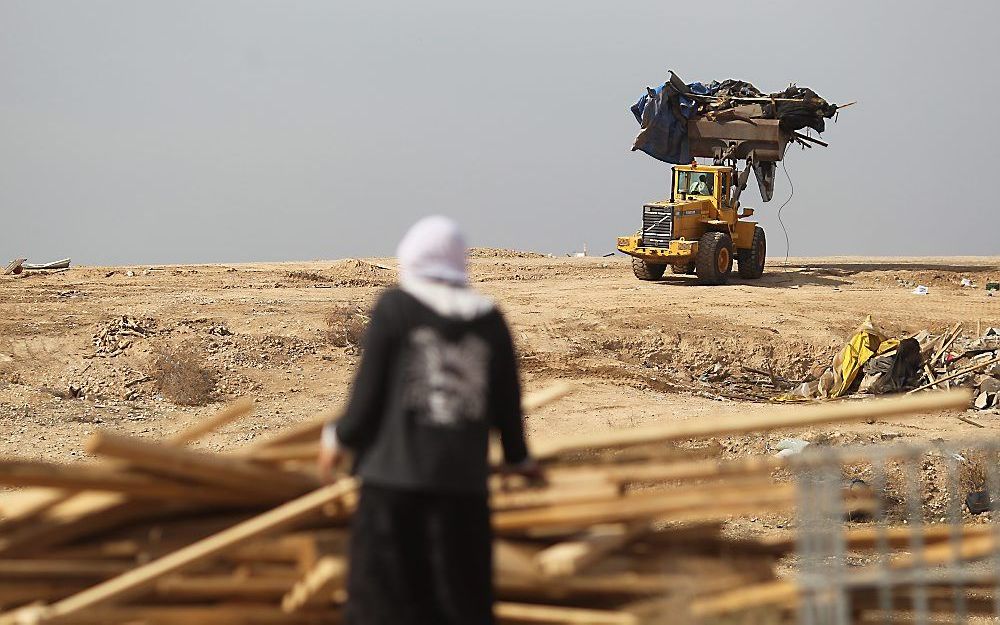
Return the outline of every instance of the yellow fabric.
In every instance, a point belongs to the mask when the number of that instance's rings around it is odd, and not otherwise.
[[[830,397],[838,397],[842,395],[849,389],[864,365],[872,356],[881,353],[880,348],[883,343],[887,342],[883,334],[874,326],[870,314],[844,347],[840,355],[841,362],[839,370],[840,385],[832,390]]]
[[[899,339],[886,339],[882,332],[875,326],[869,314],[834,360],[832,365],[841,383],[830,391],[829,398],[835,398],[844,395],[850,388],[865,364],[871,357],[885,353],[898,347]],[[809,389],[789,392],[778,397],[773,401],[786,402],[809,401],[816,397],[816,382],[811,382]]]

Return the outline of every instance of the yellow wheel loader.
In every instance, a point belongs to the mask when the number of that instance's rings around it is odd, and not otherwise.
[[[693,163],[673,166],[670,198],[643,205],[642,228],[634,234],[617,238],[617,250],[631,256],[634,275],[641,280],[659,280],[669,266],[673,273],[696,274],[700,284],[724,284],[730,276],[735,262],[740,278],[755,279],[762,277],[766,259],[766,239],[764,231],[755,221],[748,220],[754,213],[753,208],[742,208],[739,199],[752,170],[755,174],[764,201],[771,200],[777,161],[781,161],[789,141],[827,145],[821,141],[782,129],[778,120],[766,119],[724,121],[703,118],[689,120],[687,126],[692,157],[713,158],[713,165]],[[736,166],[740,160],[747,163],[739,173]]]
[[[700,282],[706,284],[722,284],[726,282],[736,261],[739,276],[755,280],[763,274],[766,255],[765,231],[755,222],[744,219],[753,215],[753,209],[747,208],[739,212],[739,203],[734,190],[737,184],[733,167],[692,164],[673,168],[671,196],[669,200],[648,203],[643,206],[642,229],[634,235],[618,237],[617,249],[632,256],[632,267],[637,278],[644,280],[656,280],[662,277],[667,267],[671,267],[673,273],[696,274]]]

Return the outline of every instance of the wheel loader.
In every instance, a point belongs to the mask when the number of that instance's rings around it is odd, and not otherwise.
[[[632,265],[635,276],[643,280],[659,280],[669,265],[673,273],[695,274],[702,284],[723,284],[729,278],[735,260],[740,277],[750,279],[760,278],[765,267],[766,243],[764,230],[755,222],[745,219],[755,214],[752,208],[740,209],[734,190],[736,176],[732,167],[693,164],[673,167],[671,198],[667,200],[648,203],[643,206],[642,229],[634,235],[618,237],[617,249],[632,256]]]
[[[754,170],[764,201],[772,197],[776,161],[782,160],[787,143],[799,137],[781,129],[777,120],[760,119],[751,124],[743,121],[719,121],[701,119],[688,122],[691,155],[713,158],[713,165],[693,163],[673,166],[670,198],[643,205],[641,229],[634,234],[617,238],[617,250],[632,256],[633,273],[641,280],[659,280],[669,266],[673,273],[694,274],[700,283],[713,285],[724,284],[730,276],[735,262],[739,277],[746,279],[756,279],[762,276],[766,260],[766,237],[763,229],[753,220],[754,209],[741,207],[739,198],[747,183],[750,172]],[[738,161],[747,162],[742,171],[737,170]]]

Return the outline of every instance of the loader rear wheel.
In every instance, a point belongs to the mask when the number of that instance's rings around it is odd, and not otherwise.
[[[741,249],[737,251],[738,273],[741,278],[750,279],[758,279],[763,275],[766,258],[766,239],[764,231],[760,226],[755,226],[751,247],[750,249]]]
[[[731,272],[733,264],[733,243],[729,234],[720,232],[707,232],[699,239],[699,247],[696,262],[696,272],[700,283],[710,285],[725,284]]]
[[[674,264],[670,266],[672,274],[693,275],[696,273],[696,266],[694,262],[684,264]]]
[[[634,275],[641,280],[653,281],[661,279],[667,267],[663,264],[656,264],[645,261],[639,258],[632,257],[632,266]]]

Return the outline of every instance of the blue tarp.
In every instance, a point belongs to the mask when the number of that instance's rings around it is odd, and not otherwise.
[[[672,164],[687,164],[692,162],[687,133],[687,121],[696,110],[696,102],[673,89],[667,82],[651,93],[644,94],[630,109],[643,129],[639,134],[632,150],[640,150],[657,159]],[[690,92],[697,94],[710,94],[710,89],[701,83],[696,82],[688,85]]]

